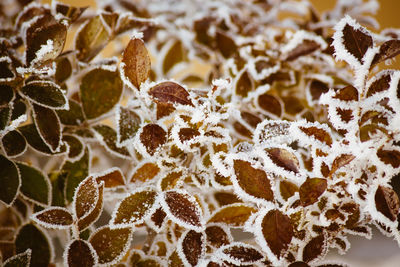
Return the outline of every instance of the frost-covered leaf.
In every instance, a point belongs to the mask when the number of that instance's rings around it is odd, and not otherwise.
[[[200,233],[193,230],[189,230],[186,234],[181,242],[182,250],[183,255],[186,261],[192,266],[196,266],[203,254],[205,249],[204,238],[203,234],[200,231]]]
[[[195,198],[184,191],[180,190],[172,190],[164,193],[164,195],[161,199],[161,204],[163,209],[167,214],[168,217],[174,222],[183,227],[197,231],[203,230],[204,224],[202,216],[202,212],[200,207]]]
[[[193,106],[193,104],[189,94],[185,88],[178,84],[170,81],[166,81],[158,84],[149,89],[149,95],[153,97],[157,102],[162,103],[178,104],[187,105]]]
[[[20,172],[21,178],[21,183],[20,192],[27,198],[43,205],[47,205],[50,204],[51,196],[51,186],[48,177],[39,170],[31,166],[29,166],[23,163],[17,163],[18,168]]]
[[[132,238],[132,230],[130,227],[126,228],[111,229],[107,226],[103,226],[93,233],[89,239],[90,244],[92,245],[98,256],[98,260],[99,264],[106,264],[111,265],[116,263],[124,256],[128,249]]]
[[[131,254],[129,260],[128,259],[129,266],[142,267],[161,267],[165,265],[165,263],[161,261],[159,257],[154,257],[144,256],[142,252],[138,250],[131,250],[130,252]]]
[[[253,79],[247,71],[244,71],[239,77],[236,83],[235,89],[235,93],[243,97],[247,97],[248,93],[254,90],[254,81]]]
[[[251,246],[244,243],[241,243],[237,242],[221,247],[219,250],[222,255],[222,259],[236,265],[244,265],[253,264],[261,260],[261,259],[265,257],[255,248]]]
[[[214,212],[214,213],[211,217],[208,222],[221,223],[227,224],[232,227],[240,227],[244,225],[251,215],[253,213],[257,212],[256,208],[250,205],[237,203],[238,204],[233,204],[225,206]]]
[[[158,230],[162,228],[164,221],[165,223],[166,213],[160,208],[159,208],[151,215],[150,219],[154,225],[157,229]]]
[[[168,267],[183,267],[186,265],[184,265],[182,260],[176,250],[169,256],[168,261]]]
[[[263,94],[258,97],[258,105],[264,110],[278,117],[281,117],[283,110],[282,104],[281,103],[278,99],[278,98],[274,96],[267,93]]]
[[[390,219],[391,221],[395,221],[397,218],[399,211],[400,207],[399,198],[395,191],[391,188],[382,186],[378,186],[378,187],[375,194],[375,201],[376,209],[386,217]]]
[[[67,209],[60,207],[51,207],[36,213],[32,215],[32,219],[36,222],[40,224],[42,226],[48,228],[61,229],[65,229],[69,228],[72,224],[73,223],[73,219],[72,215]]]
[[[385,164],[390,165],[394,168],[396,168],[400,167],[400,151],[394,150],[386,150],[382,148],[381,148],[377,151],[377,155],[380,160],[385,163]]]
[[[222,192],[216,192],[214,193],[214,197],[218,204],[221,206],[229,205],[230,204],[242,202],[234,193],[226,192],[220,191]]]
[[[377,93],[379,93],[385,91],[389,89],[391,80],[391,76],[390,73],[386,72],[381,72],[377,76],[373,77],[375,78],[373,82],[369,85],[366,96],[369,97]]]
[[[181,128],[178,133],[180,141],[183,142],[188,141],[200,135],[200,132],[198,130],[191,128]]]
[[[122,172],[119,168],[111,168],[107,170],[98,175],[97,174],[95,178],[98,184],[102,181],[104,182],[104,186],[107,188],[111,188],[120,186],[125,185],[125,178]]]
[[[390,40],[383,43],[380,47],[379,51],[375,56],[373,60],[371,65],[374,65],[378,63],[397,56],[400,52],[400,40],[399,40],[393,39],[395,40]]]
[[[119,106],[116,113],[117,113],[116,122],[117,120],[117,133],[118,131],[117,141],[119,144],[123,144],[128,140],[133,138],[139,129],[141,122],[141,118],[132,110]]]
[[[302,261],[298,261],[294,262],[287,266],[290,267],[309,267],[311,266],[306,263]]]
[[[303,259],[305,262],[309,262],[322,257],[325,253],[327,249],[326,244],[325,236],[323,235],[318,235],[318,236],[311,239],[305,246],[303,250]]]
[[[139,224],[148,218],[153,210],[154,212],[154,205],[156,204],[157,196],[157,192],[151,189],[144,188],[131,193],[120,202],[116,206],[113,213],[111,221],[111,225],[116,225],[114,227],[127,226],[135,224]]]
[[[289,151],[285,149],[281,148],[268,148],[270,149],[266,149],[266,151],[268,155],[273,162],[273,163],[287,171],[292,171],[290,172],[298,173],[300,168],[299,161],[296,156],[296,155]]]
[[[55,111],[53,110],[39,105],[33,104],[33,117],[37,128],[39,133],[43,140],[53,153],[59,150],[61,143],[61,127],[59,119]]]
[[[145,147],[147,151],[150,155],[153,155],[159,147],[163,145],[167,140],[167,134],[162,127],[157,124],[147,124],[147,125],[143,127],[142,131],[140,134],[140,140]]]
[[[343,101],[358,101],[359,97],[358,91],[354,86],[350,85],[347,86],[336,91],[334,96],[332,97]]]
[[[227,245],[230,243],[231,239],[230,237],[224,228],[218,225],[211,225],[207,227],[205,231],[206,235],[207,244],[212,246],[218,248],[222,246]]]
[[[274,197],[272,192],[271,187],[270,181],[265,171],[260,169],[256,169],[252,167],[250,162],[245,161],[241,160],[234,160],[234,168],[236,177],[238,184],[242,190],[252,197],[259,198],[269,201],[273,201]]]
[[[52,251],[50,241],[46,235],[38,228],[33,224],[26,224],[20,228],[15,240],[16,253],[24,253],[27,249],[31,249],[31,256],[30,267],[39,267],[48,266],[52,258]]]
[[[298,192],[299,190],[298,186],[291,182],[286,180],[281,180],[279,186],[280,193],[283,199],[286,200],[295,194],[295,192]]]
[[[300,131],[301,131],[307,136],[317,140],[326,145],[331,146],[333,141],[332,142],[332,138],[329,132],[324,129],[320,127],[314,126],[299,126]]]
[[[159,185],[162,191],[164,191],[174,189],[183,178],[182,173],[181,171],[177,172],[171,172],[169,173],[165,176],[160,179]]]
[[[96,16],[87,21],[87,22],[80,30],[77,34],[75,41],[75,47],[78,51],[77,58],[81,61],[88,62],[96,56],[106,45],[110,39],[110,36],[105,25],[103,23],[102,18],[104,19],[103,13]]]
[[[27,143],[23,135],[16,130],[15,130],[7,132],[2,138],[2,144],[3,148],[6,153],[6,155],[10,157],[14,157],[18,156],[24,152],[25,152],[27,145]]]
[[[76,217],[78,220],[78,226],[80,230],[84,230],[98,218],[102,210],[103,202],[103,184],[98,184],[94,177],[90,176],[85,179],[80,183],[75,192],[74,199],[74,209]]]
[[[62,137],[62,141],[66,143],[68,146],[69,147],[68,156],[70,159],[74,159],[76,158],[83,153],[84,146],[81,140],[77,137],[73,135],[64,134]]]
[[[308,88],[311,99],[313,102],[319,100],[321,95],[328,92],[329,90],[329,86],[325,83],[321,81],[317,80],[312,80]]]
[[[101,141],[105,143],[106,147],[114,154],[120,157],[125,158],[130,156],[129,152],[128,151],[125,147],[118,147],[117,144],[117,133],[114,129],[109,126],[103,124],[99,124],[92,127],[95,132],[99,134],[99,137]]]
[[[64,3],[56,2],[55,7],[55,11],[60,14],[64,15],[66,17],[70,20],[70,23],[72,23],[79,19],[82,14],[87,8],[88,7],[76,7],[65,4]]]
[[[84,122],[85,118],[84,117],[82,108],[80,104],[74,100],[70,99],[68,100],[69,104],[69,109],[67,110],[58,110],[56,111],[59,118],[62,124],[67,125],[79,125]]]
[[[36,63],[40,62],[41,63],[54,59],[62,52],[66,38],[67,34],[67,27],[63,24],[59,22],[51,15],[46,13],[46,14],[40,17],[32,23],[26,31],[26,51],[25,56],[27,64]]]
[[[33,81],[28,83],[20,89],[20,93],[31,101],[39,105],[55,109],[64,109],[68,102],[66,97],[59,86],[53,82],[45,81]]]
[[[138,90],[140,88],[140,84],[147,80],[150,75],[151,65],[150,57],[148,52],[145,46],[143,40],[134,38],[136,39],[131,39],[124,51],[122,60],[123,66],[122,64],[123,73]]]
[[[351,154],[342,154],[338,156],[337,156],[334,161],[333,160],[332,167],[330,172],[330,176],[333,174],[340,168],[347,165],[348,164],[354,159],[355,159],[355,156]]]
[[[80,88],[80,96],[82,103],[84,113],[87,119],[94,119],[110,111],[118,102],[122,93],[123,89],[123,85],[118,72],[104,69],[93,69],[84,76],[81,81]]]
[[[75,239],[71,243],[67,245],[64,254],[64,263],[66,263],[68,267],[92,267],[97,265],[97,260],[96,253],[94,249],[90,243],[84,240],[79,240]]]
[[[74,193],[79,184],[88,176],[89,170],[89,150],[86,146],[84,153],[80,159],[76,161],[72,162],[70,161],[66,161],[61,169],[66,175],[65,192],[65,196],[68,202],[71,202],[73,199]]]
[[[283,255],[283,253],[288,247],[291,241],[294,234],[294,231],[292,223],[289,217],[280,211],[275,209],[276,210],[271,210],[266,214],[262,220],[261,225],[261,230],[264,238],[270,250],[279,258]]]
[[[152,179],[159,173],[160,169],[156,163],[149,162],[145,162],[145,163],[137,167],[130,180],[131,183],[138,181],[144,182]]]
[[[10,121],[11,113],[11,108],[8,106],[2,106],[4,107],[0,107],[0,131],[4,130],[6,128]]]
[[[62,84],[63,82],[69,78],[72,72],[72,67],[71,63],[67,57],[63,57],[58,60],[57,59],[56,66],[55,79],[58,84]]]
[[[0,106],[4,106],[9,104],[14,97],[15,94],[13,89],[11,86],[4,84],[0,84]],[[1,70],[0,72],[1,74]]]
[[[0,184],[2,185],[0,188],[0,200],[6,204],[6,205],[10,205],[15,199],[19,190],[21,182],[20,174],[15,163],[11,161],[7,158],[0,154]]]
[[[318,201],[319,197],[324,193],[327,187],[327,180],[322,178],[309,178],[301,185],[299,189],[300,201],[301,201],[303,206],[307,206],[312,204]]]
[[[286,59],[287,61],[291,61],[296,59],[299,57],[310,54],[315,51],[319,49],[321,47],[320,44],[312,40],[309,40],[305,39],[299,44],[291,50],[287,52]]]
[[[14,256],[9,258],[3,263],[3,267],[30,267],[31,256],[32,250],[30,249],[25,250],[27,251],[18,254]]]

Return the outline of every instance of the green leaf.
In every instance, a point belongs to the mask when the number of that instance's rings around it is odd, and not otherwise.
[[[15,240],[16,252],[19,253],[25,252],[27,249],[31,249],[32,253],[31,254],[31,267],[39,267],[48,266],[52,258],[52,252],[50,246],[50,242],[44,233],[38,228],[32,224],[26,224],[20,228]]]
[[[97,125],[92,127],[94,131],[99,134],[98,137],[100,141],[104,143],[106,147],[111,153],[123,158],[129,157],[130,155],[127,149],[123,147],[118,147],[117,144],[117,135],[116,131],[112,128],[106,125]]]
[[[68,265],[68,267],[89,267],[96,266],[97,264],[97,258],[93,256],[97,253],[95,251],[91,244],[86,241],[82,240],[74,240],[65,248],[64,258],[66,258],[66,262]]]
[[[257,209],[252,206],[245,204],[235,203],[237,204],[226,205],[214,212],[214,213],[211,217],[208,222],[221,223],[227,224],[231,227],[242,227],[249,218],[251,214],[257,212]]]
[[[67,209],[59,207],[50,207],[50,208],[43,210],[32,215],[32,219],[36,222],[40,224],[42,226],[46,228],[61,229],[67,229],[71,226],[73,222],[73,218],[72,215]]]
[[[117,133],[118,131],[117,140],[118,144],[124,144],[129,140],[133,138],[140,127],[141,122],[141,118],[133,111],[127,108],[125,108],[121,106],[120,105],[117,109],[116,115],[117,127]]]
[[[54,110],[37,105],[33,104],[33,117],[39,133],[42,139],[52,152],[58,152],[61,144],[61,127],[59,119]]]
[[[89,170],[89,150],[86,146],[84,153],[80,159],[76,161],[72,162],[70,161],[66,161],[62,168],[62,172],[67,173],[66,180],[65,192],[65,196],[68,202],[72,202],[75,190],[82,181],[88,176]]]
[[[0,84],[0,106],[8,105],[14,97],[15,94],[13,89],[11,86],[4,84]]]
[[[100,264],[106,264],[111,265],[117,263],[125,254],[129,247],[132,237],[132,228],[126,228],[110,229],[107,225],[100,228],[90,237],[89,241],[98,255]]]
[[[8,157],[15,157],[20,155],[25,152],[27,145],[27,143],[24,137],[16,130],[9,132],[3,136],[2,141],[2,145]]]
[[[145,46],[143,41],[140,39],[131,39],[124,51],[122,62],[123,75],[127,77],[132,84],[139,90],[141,84],[148,79],[150,75],[151,65],[150,57],[148,52]]]
[[[51,181],[52,191],[52,201],[51,206],[55,207],[53,206],[65,207],[65,191],[66,179],[68,172],[64,172],[60,171],[62,172],[53,172],[49,174],[49,177]]]
[[[58,116],[62,124],[67,125],[78,125],[82,124],[85,120],[83,113],[83,111],[81,105],[77,102],[74,100],[70,99],[68,100],[69,104],[69,109],[67,110],[56,110]]]
[[[299,189],[300,201],[301,201],[303,206],[307,206],[312,204],[318,201],[319,197],[324,193],[327,187],[327,180],[322,178],[309,178],[301,185]]]
[[[32,249],[27,249],[25,252],[21,253],[18,254],[8,259],[3,263],[3,267],[29,267],[30,265]]]
[[[87,73],[83,78],[80,85],[80,94],[84,113],[87,119],[93,119],[98,117],[106,113],[112,109],[118,102],[122,93],[123,88],[121,79],[118,72],[111,71],[102,69],[94,69]]]
[[[154,206],[156,204],[157,192],[153,190],[149,189],[143,189],[138,191],[137,191],[130,194],[119,203],[117,205],[113,213],[111,221],[111,225],[122,226],[142,223],[146,219],[150,216]]]
[[[19,92],[28,99],[36,104],[55,109],[65,109],[68,104],[67,99],[60,87],[56,84],[52,82],[46,81],[32,81],[23,86]]]
[[[51,185],[49,180],[47,176],[43,174],[40,170],[22,163],[16,163],[20,171],[21,179],[21,186],[20,190],[23,195],[29,199],[38,203],[42,205],[46,205],[50,204],[51,196]]]
[[[21,182],[20,174],[15,163],[11,161],[2,155],[0,155],[0,185],[1,183],[0,190],[0,200],[4,202],[7,206],[11,204],[15,199],[19,190]]]

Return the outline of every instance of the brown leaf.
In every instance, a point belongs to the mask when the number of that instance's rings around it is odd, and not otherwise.
[[[270,181],[265,171],[258,169],[253,168],[250,162],[245,161],[241,160],[234,160],[234,168],[237,180],[239,185],[245,192],[251,196],[264,199],[268,201],[273,201],[274,197],[272,192],[271,187]]]
[[[166,116],[170,115],[174,110],[175,112],[175,107],[170,103],[158,102],[157,105],[157,111],[156,116],[157,114],[157,119],[159,119]]]
[[[142,143],[146,148],[147,152],[151,155],[153,155],[159,147],[163,145],[167,140],[167,134],[164,130],[163,128],[156,124],[146,124],[148,125],[144,126],[140,135],[140,140]]]
[[[249,205],[243,204],[231,204],[233,205],[228,205],[224,206],[215,212],[211,217],[208,222],[223,223],[227,224],[231,227],[239,227],[243,226],[246,221],[248,220],[252,213],[256,212],[258,210],[257,209]]]
[[[290,197],[294,195],[294,193],[299,191],[299,190],[298,186],[291,182],[284,180],[283,179],[280,183],[280,192],[283,199],[286,200],[290,198]]]
[[[47,228],[54,228],[58,229],[63,228],[67,228],[72,225],[73,221],[73,218],[71,214],[67,209],[59,207],[52,207],[50,208],[49,208],[39,212],[32,215],[34,220],[43,226]]]
[[[310,54],[320,48],[320,46],[317,42],[310,40],[302,40],[304,41],[292,50],[287,53],[286,58],[287,61],[291,61],[296,59],[299,57]]]
[[[290,267],[309,267],[311,266],[306,263],[301,261],[298,261],[294,262],[287,266]]]
[[[375,56],[372,62],[371,66],[372,66],[378,63],[394,57],[400,54],[400,40],[390,40],[385,42],[380,46],[380,50]]]
[[[171,172],[169,173],[161,179],[160,186],[162,191],[170,190],[176,187],[177,183],[183,178],[182,176],[182,172],[180,171],[178,172]]]
[[[183,142],[190,140],[195,137],[200,135],[200,132],[198,130],[190,128],[181,128],[179,132],[179,139]]]
[[[389,74],[384,74],[386,75],[382,75],[378,78],[369,86],[366,96],[369,97],[377,93],[388,90],[390,86],[391,79],[391,75]]]
[[[318,101],[321,95],[328,92],[329,90],[329,88],[327,84],[321,81],[317,80],[312,80],[311,84],[310,82],[309,90],[311,97],[313,101]]]
[[[216,192],[214,193],[214,197],[218,204],[221,206],[229,205],[230,204],[242,202],[235,194],[229,192],[225,192],[221,191],[223,192]]]
[[[183,254],[188,262],[193,266],[196,266],[198,262],[202,255],[204,249],[203,234],[197,232],[193,230],[189,230],[191,231],[187,232],[183,240],[182,241],[182,246]]]
[[[138,168],[136,170],[132,176],[130,182],[132,183],[138,181],[144,182],[152,179],[159,173],[160,169],[157,164],[149,162],[147,163],[145,163]]]
[[[289,217],[280,211],[275,209],[268,212],[263,219],[261,225],[262,233],[271,251],[279,258],[283,255],[283,253],[288,247],[292,239],[294,232],[292,223]]]
[[[119,186],[125,185],[125,179],[123,174],[119,168],[111,168],[104,172],[99,176],[96,177],[96,182],[99,183],[102,181],[104,182],[104,186],[107,188],[111,188]]]
[[[232,245],[228,245],[222,249],[222,253],[226,255],[230,258],[232,259],[232,263],[241,262],[239,263],[245,265],[254,263],[260,261],[263,257],[263,256],[259,251],[254,248],[249,246],[250,245],[243,245],[236,244]]]
[[[216,41],[217,47],[221,53],[225,58],[229,58],[230,57],[237,51],[237,47],[235,41],[223,31],[217,30],[216,35]]]
[[[156,85],[149,90],[149,95],[150,95],[157,101],[163,103],[180,104],[193,106],[189,93],[180,85],[174,82],[166,81],[168,82],[163,82]]]
[[[394,168],[396,168],[400,167],[400,152],[396,150],[385,150],[382,148],[380,148],[377,152],[377,156],[378,156],[380,160],[386,164],[390,165]]]
[[[271,149],[266,149],[266,151],[268,155],[275,165],[279,166],[287,171],[292,171],[290,172],[298,173],[299,171],[299,162],[296,156],[292,153],[285,149],[279,148],[269,148]]]
[[[319,236],[313,238],[310,242],[307,243],[303,250],[303,259],[305,262],[309,262],[318,258],[319,258],[323,255],[327,248],[325,243],[325,239],[324,235],[317,235]]]
[[[258,99],[258,103],[261,108],[266,111],[270,113],[276,115],[274,116],[280,117],[282,114],[282,110],[283,108],[279,100],[274,96],[267,93],[264,94],[259,96]]]
[[[236,84],[236,94],[241,96],[243,97],[247,97],[248,93],[254,90],[254,81],[247,71],[244,71],[240,76],[237,81]]]
[[[362,63],[362,59],[365,53],[367,52],[368,48],[372,48],[373,46],[373,40],[369,33],[366,33],[366,30],[363,28],[359,29],[355,29],[351,26],[349,24],[345,24],[347,25],[343,28],[343,42],[345,47],[348,52],[358,59],[359,62]]]
[[[354,155],[350,154],[341,154],[341,155],[336,157],[332,164],[332,166],[331,170],[329,174],[329,176],[331,176],[340,168],[350,163],[355,157]]]
[[[327,144],[325,145],[331,146],[332,144],[332,138],[330,134],[324,129],[313,126],[307,127],[300,126],[299,129],[307,135],[316,139],[321,142]]]
[[[159,228],[161,228],[163,224],[164,220],[166,216],[166,213],[160,208],[159,208],[152,214],[150,219],[153,221],[154,225],[158,227]]]
[[[120,144],[125,142],[133,138],[138,130],[140,126],[141,120],[140,116],[136,114],[133,110],[120,106],[118,107],[117,116],[117,132],[119,133],[117,137],[117,142]]]
[[[312,204],[318,201],[319,197],[324,193],[327,187],[327,180],[322,178],[309,178],[300,186],[299,190],[300,200],[301,201],[303,206],[307,206]]]
[[[70,22],[71,23],[75,22],[82,14],[88,7],[75,7],[62,3],[56,3],[55,6],[55,11],[58,13],[60,13],[69,18]]]
[[[343,101],[358,101],[359,98],[358,91],[354,86],[350,85],[348,86],[347,86],[338,90],[333,98],[339,99]]]
[[[218,248],[224,245],[228,245],[230,242],[229,236],[228,235],[222,227],[215,225],[210,225],[212,226],[208,226],[205,231],[207,237],[207,241],[208,245]]]
[[[49,147],[52,152],[57,152],[60,147],[61,143],[61,127],[59,119],[55,111],[53,110],[39,105],[33,104],[33,116],[39,133],[45,144]]]
[[[132,84],[139,90],[141,84],[149,78],[150,74],[151,66],[151,62],[149,54],[145,46],[143,41],[140,39],[131,39],[124,51],[122,61],[124,64],[123,69],[124,73]]]
[[[95,257],[94,256],[95,251],[94,250],[91,244],[84,240],[75,240],[67,246],[66,251],[68,267],[91,267],[97,265],[97,262]]]
[[[164,58],[163,61],[162,69],[164,74],[166,74],[177,64],[185,60],[186,56],[186,51],[182,44],[181,40],[176,40],[169,48],[168,52],[166,53]]]
[[[375,201],[376,209],[386,217],[390,219],[391,221],[395,221],[399,212],[400,205],[398,196],[394,190],[388,187],[378,186],[378,188],[375,194]]]

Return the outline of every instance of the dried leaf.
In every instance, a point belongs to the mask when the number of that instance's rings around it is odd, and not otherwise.
[[[311,239],[304,248],[303,251],[303,259],[305,262],[309,262],[314,260],[316,259],[320,259],[322,255],[323,256],[326,251],[326,244],[324,235],[318,235],[318,236]]]
[[[360,63],[362,63],[362,59],[365,53],[367,52],[368,48],[372,48],[373,46],[373,40],[371,36],[366,31],[364,28],[356,29],[352,26],[348,24],[346,24],[343,29],[343,43],[346,50],[356,58],[357,58]]]
[[[319,197],[324,193],[327,187],[327,180],[322,178],[309,178],[300,186],[299,190],[300,200],[301,201],[303,206],[307,206],[312,204],[318,201]]]
[[[278,117],[281,117],[283,108],[282,105],[278,99],[274,96],[267,93],[264,94],[259,96],[258,99],[258,105],[264,110]]]
[[[241,96],[243,97],[247,97],[249,93],[250,92],[254,90],[254,81],[247,71],[244,71],[240,76],[237,81],[236,83],[235,90],[236,94]]]
[[[32,123],[31,123],[18,128],[19,132],[25,137],[25,139],[31,147],[40,152],[47,154],[53,154],[50,149],[44,142],[38,132],[34,124]]]
[[[62,3],[58,3],[58,1],[55,5],[55,11],[69,18],[70,22],[71,23],[75,22],[82,14],[87,8],[88,7],[75,7]]]
[[[312,80],[311,84],[310,82],[309,90],[311,97],[312,101],[318,101],[321,95],[328,92],[329,90],[329,88],[327,84],[321,81],[317,80]]]
[[[394,168],[396,168],[400,167],[400,152],[396,150],[385,150],[382,148],[381,148],[377,151],[377,155],[380,160],[386,164],[390,165]]]
[[[332,167],[329,176],[331,176],[340,168],[350,163],[355,157],[354,155],[348,154],[341,154],[341,155],[336,157],[332,164]]]
[[[279,258],[283,255],[283,253],[288,247],[292,239],[294,232],[293,226],[291,221],[289,217],[280,211],[275,209],[268,212],[264,217],[261,224],[262,233],[267,244],[272,252]]]
[[[122,93],[123,89],[123,85],[118,72],[111,71],[103,69],[93,69],[85,75],[82,79],[80,86],[80,96],[82,103],[84,113],[87,119],[94,119],[110,111],[118,102]]]
[[[338,90],[333,98],[339,99],[343,101],[358,101],[359,97],[358,91],[354,86],[350,85],[348,86],[347,86]]]
[[[66,253],[64,257],[66,258],[66,262],[68,265],[68,267],[89,267],[96,266],[97,264],[97,260],[94,256],[96,252],[95,251],[91,244],[84,240],[73,240],[66,248]]]
[[[179,181],[184,177],[182,177],[182,173],[181,171],[179,172],[172,172],[168,173],[165,177],[163,177],[159,183],[162,191],[170,190],[175,188]]]
[[[43,81],[31,81],[21,88],[19,92],[31,101],[39,105],[46,107],[57,109],[64,109],[67,103],[67,99],[60,87],[56,84],[51,82]]]
[[[384,92],[382,91],[386,91],[389,89],[391,80],[391,75],[389,74],[385,74],[383,75],[382,75],[373,82],[372,83],[368,88],[366,96],[369,97],[377,93]]]
[[[296,59],[299,57],[310,54],[319,49],[320,48],[320,44],[312,40],[303,40],[303,42],[301,43],[296,47],[287,53],[286,58],[287,61],[291,61]]]
[[[332,144],[332,138],[330,134],[324,129],[313,126],[307,127],[301,126],[298,128],[308,136],[312,137],[321,142],[329,146],[333,145]]]
[[[63,57],[57,61],[56,66],[55,79],[58,84],[62,84],[63,82],[69,78],[72,72],[72,66],[68,58],[67,57]]]
[[[287,266],[290,267],[309,267],[311,266],[306,263],[301,261],[298,261],[294,262]]]
[[[124,51],[122,61],[125,64],[122,66],[124,73],[132,84],[139,90],[141,84],[148,79],[150,75],[151,65],[150,57],[148,52],[144,44],[144,42],[140,39],[131,39]]]
[[[372,62],[371,66],[372,66],[378,63],[397,56],[400,52],[400,40],[391,40],[384,42],[380,47],[379,51],[375,56]]]
[[[231,241],[228,234],[227,234],[223,228],[217,225],[212,225],[207,227],[205,231],[207,239],[207,244],[212,246],[218,248],[225,245],[228,245]]]
[[[15,163],[11,161],[2,155],[0,155],[0,184],[2,185],[0,188],[0,200],[6,204],[7,206],[11,204],[15,199],[19,190],[21,182],[20,174]]]
[[[158,208],[151,216],[151,220],[158,229],[162,229],[161,228],[165,220],[166,214],[161,208]]]
[[[95,132],[99,134],[99,138],[113,154],[120,157],[125,158],[130,156],[129,151],[124,147],[118,147],[117,144],[117,133],[114,129],[109,126],[105,125],[101,124],[103,125],[96,125],[92,127]]]
[[[218,204],[221,206],[229,205],[230,204],[242,202],[235,194],[227,192],[215,192],[214,195],[214,197]]]
[[[132,139],[135,135],[138,130],[139,130],[141,122],[141,118],[133,111],[127,108],[125,108],[121,106],[119,106],[117,112],[117,132],[119,133],[117,136],[117,141],[119,144],[123,144],[128,140]]]
[[[183,267],[185,266],[182,261],[182,259],[181,259],[176,251],[176,250],[169,256],[168,261],[168,267]]]
[[[388,187],[380,186],[379,185],[375,194],[375,201],[376,209],[386,217],[390,219],[391,221],[395,221],[397,218],[399,211],[400,207],[399,200],[398,196],[394,190]]]
[[[109,169],[104,172],[101,173],[101,175],[95,177],[96,181],[100,184],[102,180],[103,181],[106,188],[112,188],[120,186],[125,185],[125,180],[124,176],[122,172],[119,168],[114,168]]]
[[[15,240],[16,252],[19,253],[25,252],[27,249],[31,249],[31,256],[30,267],[39,267],[48,266],[52,258],[52,252],[50,246],[50,242],[44,233],[38,228],[32,224],[26,224],[20,228]]]
[[[73,135],[70,135],[64,134],[62,138],[62,141],[67,144],[69,148],[68,157],[71,159],[77,158],[80,155],[82,155],[84,147],[84,146],[80,139]]]
[[[50,204],[51,196],[51,186],[48,177],[39,170],[35,168],[22,163],[17,163],[18,168],[20,172],[21,179],[21,183],[20,192],[26,197],[42,205],[46,205]]]
[[[117,204],[112,216],[111,223],[113,225],[119,226],[124,225],[140,224],[150,216],[157,199],[157,192],[153,190],[147,188],[134,192],[130,194]]]
[[[145,181],[153,179],[158,173],[159,173],[160,169],[157,164],[149,162],[145,163],[136,169],[136,170],[132,176],[130,182],[133,183],[137,181],[145,182]]]
[[[225,58],[229,58],[237,51],[237,47],[235,41],[223,31],[217,30],[216,35],[216,41],[217,47],[218,49]]]
[[[9,104],[14,97],[15,95],[13,88],[11,86],[4,84],[0,84],[0,106],[4,106]],[[0,68],[0,72],[1,74],[2,73],[1,66]],[[0,75],[1,77],[2,75],[0,74]]]
[[[82,124],[85,120],[82,108],[80,104],[74,100],[68,99],[69,105],[69,109],[67,110],[56,110],[58,116],[62,124],[67,125],[78,125]]]
[[[280,193],[282,197],[285,201],[289,199],[290,197],[294,195],[294,193],[299,191],[299,190],[298,186],[291,182],[285,180],[281,180],[283,181],[280,181],[279,190],[280,188]]]
[[[98,260],[99,264],[106,264],[111,265],[116,263],[124,256],[128,249],[132,238],[132,230],[130,227],[126,228],[111,229],[107,226],[100,227],[90,238],[89,242],[93,247],[97,254],[99,258]]]
[[[46,209],[36,213],[32,215],[32,219],[44,227],[48,228],[63,229],[67,229],[71,226],[73,222],[73,218],[71,214],[67,209],[59,207],[52,207],[47,209]]]
[[[178,136],[179,134],[179,138],[181,141],[182,142],[188,141],[200,135],[200,132],[198,130],[190,128],[181,128],[179,131]]]
[[[248,245],[247,245],[240,243],[236,243],[221,247],[220,251],[222,252],[225,257],[222,258],[234,264],[246,265],[255,263],[259,261],[263,258],[264,258],[262,254],[256,249]]]
[[[290,172],[298,173],[300,168],[299,161],[296,156],[291,152],[285,149],[279,148],[271,148],[266,150],[267,153],[270,158],[273,162],[273,163],[287,171],[292,171]]]
[[[157,124],[146,124],[148,125],[144,126],[140,135],[140,140],[145,147],[147,151],[150,155],[153,155],[159,147],[163,145],[167,140],[167,134],[162,127],[161,127]]]
[[[8,157],[15,157],[20,155],[25,152],[27,145],[27,143],[23,135],[16,130],[8,132],[2,137],[2,145],[5,152]]]
[[[86,146],[84,153],[80,159],[76,161],[72,162],[70,161],[66,161],[61,169],[66,174],[65,193],[66,200],[70,203],[73,199],[74,193],[79,184],[88,176],[89,170],[89,151]]]
[[[234,204],[230,205],[224,206],[215,212],[211,217],[208,222],[221,223],[227,224],[228,225],[232,227],[242,227],[247,220],[248,220],[252,213],[254,213],[258,210],[252,206],[244,204]]]
[[[258,169],[253,168],[250,162],[245,161],[241,160],[234,160],[234,167],[236,178],[241,189],[245,191],[248,194],[253,197],[264,199],[268,201],[273,201],[274,197],[272,192],[271,187],[270,181],[265,171]]]
[[[169,48],[169,49],[164,58],[163,61],[162,69],[164,74],[166,74],[177,64],[185,60],[186,56],[186,51],[183,46],[181,41],[180,40],[176,40]]]
[[[162,206],[167,215],[171,220],[185,228],[195,230],[195,231],[202,230],[204,226],[202,219],[202,213],[200,208],[194,197],[183,191],[177,190],[172,190],[164,193],[164,197],[162,200]]]
[[[199,233],[193,230],[189,230],[186,234],[182,241],[182,251],[188,263],[192,266],[196,266],[199,260],[202,256],[204,249],[204,238],[202,233]]]
[[[194,106],[190,98],[190,96],[186,89],[180,85],[174,82],[166,81],[168,82],[163,82],[156,85],[149,90],[149,95],[153,97],[157,102],[164,103],[178,104]]]
[[[41,137],[45,143],[50,149],[53,152],[58,152],[60,148],[61,142],[61,127],[59,119],[55,111],[51,109],[43,107],[42,106],[33,104],[33,116],[36,126]]]
[[[32,250],[30,249],[25,250],[27,251],[18,254],[14,256],[9,258],[3,263],[3,267],[30,267],[31,256]]]

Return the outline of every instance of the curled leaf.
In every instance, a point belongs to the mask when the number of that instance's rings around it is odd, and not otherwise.
[[[397,218],[400,209],[399,198],[396,192],[392,189],[388,187],[380,186],[379,185],[375,194],[375,201],[376,209],[386,217],[390,219],[391,221],[395,221]]]

